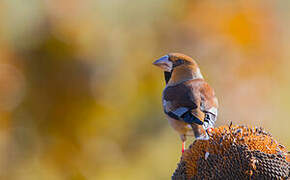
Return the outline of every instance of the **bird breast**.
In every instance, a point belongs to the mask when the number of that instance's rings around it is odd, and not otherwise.
[[[191,126],[183,121],[176,120],[172,118],[167,115],[166,116],[167,118],[169,123],[174,130],[178,132],[178,133],[182,135],[193,136],[193,132]]]

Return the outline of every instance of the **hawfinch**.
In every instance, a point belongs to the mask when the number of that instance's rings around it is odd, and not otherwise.
[[[163,107],[165,113],[170,124],[179,134],[182,141],[182,152],[184,152],[186,137],[194,135],[196,139],[208,139],[207,129],[210,130],[213,126],[217,118],[218,112],[218,101],[215,95],[214,91],[204,79],[196,62],[191,57],[178,53],[170,53],[155,61],[153,64],[164,70],[164,73],[166,85],[162,95]]]

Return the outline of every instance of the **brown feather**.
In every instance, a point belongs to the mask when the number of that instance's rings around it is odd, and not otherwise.
[[[179,115],[175,117],[173,112],[177,112],[184,108],[188,108],[194,116],[204,122],[206,112],[207,113],[211,113],[215,111],[217,112],[218,104],[214,91],[204,80],[199,68],[196,62],[190,57],[180,53],[168,53],[168,59],[173,65],[172,69],[170,73],[166,80],[168,82],[166,87],[163,92],[163,106],[168,119],[171,125],[180,135],[182,141],[186,141],[186,137],[189,133],[188,132],[194,133],[195,137],[198,137],[206,133],[204,127],[200,125],[194,124],[190,124],[185,123]],[[217,113],[213,113],[216,118]]]

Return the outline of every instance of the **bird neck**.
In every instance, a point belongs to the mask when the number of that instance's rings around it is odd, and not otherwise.
[[[178,84],[188,80],[197,79],[203,79],[203,77],[201,73],[199,68],[197,67],[193,68],[183,67],[177,67],[171,72],[171,76],[170,80],[169,80],[167,85],[170,86]]]
[[[166,84],[168,84],[169,80],[171,79],[172,71],[170,72],[164,71],[164,75]]]

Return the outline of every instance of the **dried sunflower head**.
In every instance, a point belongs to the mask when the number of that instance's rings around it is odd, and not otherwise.
[[[195,140],[183,154],[177,168],[173,174],[172,179],[241,179],[287,179],[289,175],[290,164],[287,152],[284,146],[280,144],[268,133],[261,128],[253,128],[245,126],[223,126],[216,128],[211,131],[209,140]]]

